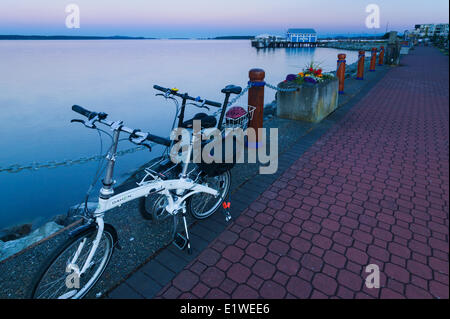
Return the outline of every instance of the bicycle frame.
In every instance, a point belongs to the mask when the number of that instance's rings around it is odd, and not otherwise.
[[[206,182],[202,184],[201,172],[194,169],[188,172],[188,168],[196,141],[200,138],[197,134],[192,134],[190,141],[186,141],[187,150],[180,153],[178,158],[182,163],[177,162],[173,167],[177,167],[181,172],[178,178],[168,180],[166,176],[151,170],[151,167],[145,169],[146,174],[134,188],[115,194],[113,178],[120,132],[128,133],[130,142],[147,147],[151,150],[150,142],[168,147],[172,147],[176,141],[124,126],[122,121],[114,122],[107,120],[107,114],[102,112],[98,113],[90,111],[78,105],[73,105],[71,110],[87,118],[87,120],[74,119],[70,122],[80,122],[88,128],[97,129],[96,122],[110,127],[113,132],[112,144],[106,156],[106,170],[99,193],[97,207],[92,211],[87,211],[87,199],[84,214],[85,224],[71,231],[70,236],[79,236],[81,240],[72,255],[67,259],[63,256],[66,272],[73,272],[66,279],[66,288],[77,286],[68,283],[67,279],[72,280],[74,274],[78,279],[78,286],[80,277],[90,269],[95,270],[92,277],[86,283],[81,290],[77,287],[58,297],[61,298],[76,298],[84,295],[100,277],[108,263],[113,249],[117,242],[117,233],[112,226],[104,222],[105,213],[128,202],[154,194],[166,197],[165,210],[169,218],[174,218],[174,224],[172,236],[173,243],[180,249],[188,248],[188,252],[192,253],[191,249],[186,215],[188,208],[186,202],[193,195],[202,193],[211,195],[221,200],[221,191],[210,187]],[[228,86],[221,92],[226,94],[224,104],[199,98],[194,98],[186,94],[178,94],[176,89],[170,89],[154,86],[155,89],[165,92],[164,96],[168,99],[171,95],[183,98],[181,109],[176,115],[178,117],[179,127],[182,127],[187,100],[203,103],[199,107],[208,105],[220,108],[220,118],[216,127],[220,130],[231,93],[236,94],[242,90],[238,87]],[[101,261],[93,260],[104,234],[111,234],[110,238],[106,242],[106,249]],[[181,213],[183,218],[185,237],[183,235],[183,231],[177,232],[177,217]],[[100,261],[99,266],[96,270],[92,267]],[[215,202],[215,211],[221,202]],[[197,172],[197,175],[191,178],[192,172]],[[37,291],[35,286],[33,293]],[[61,288],[56,291],[57,295]],[[72,245],[73,237],[70,242]]]
[[[167,197],[168,201],[166,208],[167,212],[172,215],[178,214],[181,211],[185,212],[185,202],[188,197],[198,193],[206,193],[214,196],[218,196],[218,191],[203,185],[198,184],[186,177],[186,172],[195,137],[194,136],[188,150],[182,173],[179,179],[167,180],[160,179],[153,176],[153,180],[146,181],[147,176],[152,176],[149,172],[138,185],[137,187],[121,193],[114,195],[114,190],[112,186],[114,184],[113,177],[118,141],[119,143],[120,128],[114,130],[113,141],[113,145],[107,157],[108,161],[105,176],[98,200],[98,205],[96,209],[93,213],[98,229],[90,252],[81,270],[76,264],[79,254],[78,250],[67,267],[81,275],[91,266],[91,262],[100,242],[104,228],[104,222],[103,218],[105,213],[113,208],[118,207],[128,202],[148,195],[153,192],[158,192]],[[175,190],[177,195],[172,195],[171,190]],[[84,247],[80,246],[79,251]]]

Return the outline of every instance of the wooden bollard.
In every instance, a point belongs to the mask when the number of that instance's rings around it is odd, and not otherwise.
[[[346,59],[346,54],[338,54],[337,66],[337,70],[336,74],[339,80],[339,94],[343,94],[344,92],[345,71],[346,66],[346,62],[345,57]]]
[[[253,106],[257,109],[254,110],[253,116],[248,126],[254,129],[256,133],[255,139],[250,135],[247,142],[247,147],[252,148],[258,148],[262,146],[263,142],[260,137],[258,129],[263,127],[264,98],[265,75],[265,71],[261,69],[251,69],[249,72],[249,84],[252,85],[248,92],[248,105]]]
[[[375,71],[377,55],[377,48],[372,48],[371,55],[371,61],[369,70],[370,72],[374,72]]]
[[[385,50],[384,46],[381,46],[380,49],[378,64],[380,66],[382,66],[384,63],[384,54]]]
[[[359,80],[363,80],[364,78],[365,59],[365,51],[361,50],[363,51],[359,51],[359,58],[358,62],[357,77],[355,77]]]

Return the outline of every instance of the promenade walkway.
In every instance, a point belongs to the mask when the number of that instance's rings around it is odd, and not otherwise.
[[[310,147],[289,167],[217,238],[155,295],[160,298],[434,298],[448,298],[449,220],[449,91],[448,58],[433,48],[418,48],[402,59],[402,66],[390,70],[345,116]],[[381,288],[367,288],[365,266],[376,263],[381,274]]]

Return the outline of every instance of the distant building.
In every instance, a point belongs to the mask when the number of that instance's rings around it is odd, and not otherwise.
[[[317,34],[315,30],[313,29],[299,29],[293,28],[295,29],[289,29],[287,32],[287,41],[292,42],[309,43],[313,43],[317,42]]]
[[[446,24],[436,24],[434,32],[434,35],[439,36],[444,36],[444,37],[449,35],[449,25],[448,23]]]
[[[444,37],[448,36],[449,32],[449,24],[417,24],[412,32],[413,33],[417,36],[422,37],[431,37],[435,36]]]
[[[427,37],[431,36],[434,32],[434,29],[435,25],[433,24],[416,24],[415,27],[414,33],[420,37]]]

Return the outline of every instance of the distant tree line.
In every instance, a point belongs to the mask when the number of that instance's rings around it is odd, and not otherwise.
[[[151,39],[155,39],[153,38],[138,37],[116,36],[107,37],[97,36],[48,36],[26,35],[0,35],[0,40],[124,40]]]
[[[255,38],[255,36],[219,36],[212,39],[221,40],[251,40]]]

